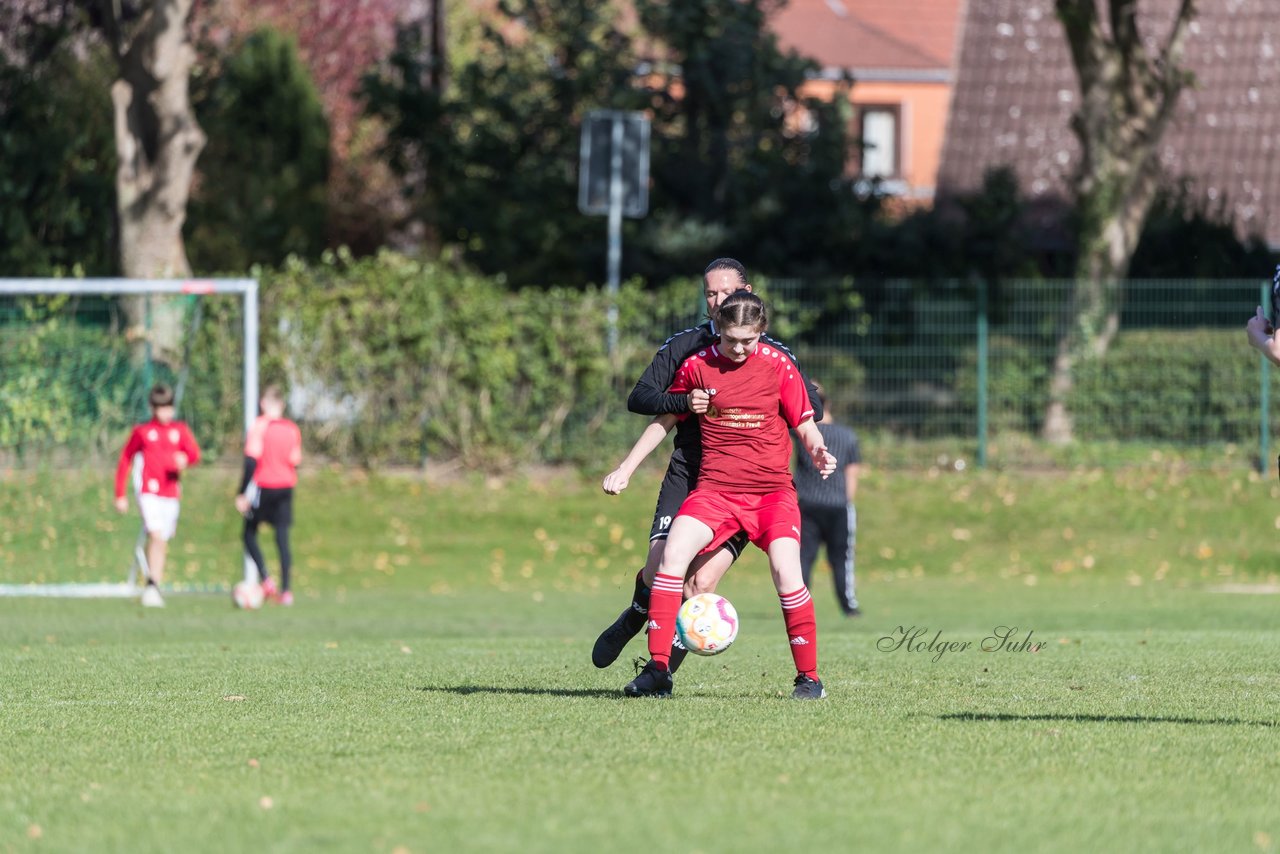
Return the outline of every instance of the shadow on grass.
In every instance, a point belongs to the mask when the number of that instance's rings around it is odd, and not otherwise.
[[[1279,725],[1274,721],[1246,720],[1234,718],[1203,718],[1127,715],[1072,714],[1062,713],[1030,714],[1024,715],[1001,713],[962,712],[939,715],[941,720],[952,720],[986,722],[1014,722],[1053,721],[1083,723],[1123,723],[1156,724],[1165,723],[1199,725],[1219,725],[1230,726],[1235,725],[1273,727]]]
[[[615,689],[532,688],[483,686],[479,685],[461,685],[459,686],[426,686],[416,689],[423,692],[448,693],[464,696],[475,694],[523,695],[572,697],[623,697],[622,691]]]

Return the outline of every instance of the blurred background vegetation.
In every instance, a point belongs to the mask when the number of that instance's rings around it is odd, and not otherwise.
[[[189,21],[192,108],[207,139],[196,166],[183,236],[194,275],[250,275],[262,281],[263,380],[288,382],[317,450],[354,463],[451,459],[467,465],[581,461],[630,441],[639,423],[623,416],[625,393],[665,336],[698,321],[698,275],[712,257],[741,257],[774,307],[776,333],[832,388],[835,412],[861,430],[902,441],[942,439],[964,456],[987,434],[1034,437],[1042,427],[1048,380],[1076,265],[1075,243],[1030,234],[1029,199],[1010,171],[992,171],[980,189],[943,208],[904,206],[849,173],[850,154],[858,149],[844,98],[811,99],[800,92],[817,63],[778,47],[763,0],[696,0],[623,6],[586,0],[427,3],[431,16],[406,15],[407,3],[379,0],[335,10],[317,2],[198,3]],[[1275,260],[1261,239],[1241,237],[1224,211],[1177,187],[1157,197],[1131,261],[1124,331],[1109,358],[1081,366],[1073,393],[1080,439],[1230,443],[1256,441],[1265,388],[1236,337],[1260,296],[1259,281]],[[100,5],[92,0],[20,0],[7,12],[14,27],[0,45],[0,276],[121,276],[114,177],[117,159],[107,84],[117,72]],[[216,447],[238,442],[237,307],[208,298],[181,363],[139,369],[111,300],[5,302],[1,311],[0,448],[15,460],[48,445],[110,447],[150,377],[196,376],[185,413]],[[577,211],[579,127],[586,112],[601,108],[645,111],[652,120],[651,215],[624,223],[619,353],[605,350],[604,221]],[[125,23],[144,15],[146,2],[119,5]]]

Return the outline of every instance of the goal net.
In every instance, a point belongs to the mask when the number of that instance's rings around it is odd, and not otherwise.
[[[132,426],[149,418],[148,390],[161,381],[175,390],[178,418],[186,421],[209,458],[239,460],[240,444],[256,413],[258,394],[258,281],[251,279],[173,280],[85,279],[0,279],[0,478],[6,485],[0,496],[0,596],[132,596],[146,577],[135,495],[130,495],[131,512],[121,517],[110,506],[116,460]],[[201,538],[199,515],[211,515],[188,487],[183,500],[183,521],[165,573],[165,588],[172,592],[226,589],[229,569],[241,559],[238,531]],[[202,551],[219,548],[217,559]]]

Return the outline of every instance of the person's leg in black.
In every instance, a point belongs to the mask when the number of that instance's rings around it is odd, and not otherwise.
[[[832,572],[838,604],[845,616],[856,616],[860,614],[856,595],[854,571],[854,548],[856,533],[856,516],[851,505],[847,508],[832,508],[831,517],[826,527],[826,538],[827,554]]]
[[[281,568],[281,581],[280,594],[282,603],[290,604],[292,600],[291,589],[291,576],[292,556],[290,542],[290,532],[293,519],[293,488],[282,488],[267,491],[271,506],[271,517]]]
[[[245,519],[243,530],[243,542],[246,551],[254,563],[258,571],[260,583],[268,581],[265,560],[258,539],[258,531],[260,522],[255,513]]]
[[[812,590],[811,578],[812,570],[822,543],[822,530],[817,513],[821,509],[804,503],[800,503],[801,516],[802,520],[800,544],[801,548],[801,571],[806,588]]]
[[[277,524],[274,528],[275,539],[281,566],[281,593],[288,593],[291,589],[291,565],[292,561],[289,535],[291,523],[286,520]]]

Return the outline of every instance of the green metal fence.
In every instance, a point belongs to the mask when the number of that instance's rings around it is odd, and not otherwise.
[[[772,308],[774,332],[796,352],[804,369],[827,387],[835,417],[859,430],[868,459],[879,465],[1000,467],[1114,465],[1165,459],[1202,464],[1256,465],[1270,458],[1276,374],[1246,343],[1243,327],[1270,287],[1260,279],[1129,282],[1125,290],[1119,332],[1105,357],[1079,364],[1069,402],[1077,441],[1060,447],[1041,440],[1052,362],[1064,324],[1071,284],[1063,281],[974,281],[766,281],[760,288]],[[0,301],[0,460],[39,459],[62,449],[70,460],[85,452],[113,452],[140,410],[150,379],[180,380],[174,368],[138,361],[124,337],[117,305],[105,300]],[[182,324],[189,333],[180,363],[188,379],[183,412],[208,447],[235,447],[241,434],[235,307],[207,298],[201,321]],[[691,286],[688,317],[676,318],[642,294],[633,294],[625,313],[625,350],[632,356],[619,369],[616,400],[591,410],[593,433],[569,434],[552,412],[541,423],[592,449],[591,458],[633,440],[637,421],[625,411],[625,393],[659,342],[702,313]],[[266,340],[267,356],[305,376],[317,375],[306,348],[282,353],[292,338]],[[370,396],[361,415],[373,419],[403,418],[403,409],[377,410],[379,397]],[[416,442],[413,452],[389,449],[386,460],[412,463],[420,459]],[[392,371],[412,353],[390,350],[379,355]],[[502,390],[465,387],[447,400],[467,395],[500,397]],[[606,362],[603,317],[599,340],[580,343]],[[569,316],[585,307],[566,302],[547,316]],[[581,298],[573,292],[544,297],[568,302]],[[554,376],[561,365],[531,366]],[[533,361],[544,358],[536,348],[521,357]],[[318,432],[331,426],[315,420],[307,427]],[[544,460],[552,463],[575,459],[564,454]],[[525,408],[546,405],[531,397]]]
[[[1244,324],[1266,298],[1270,282],[1251,279],[1202,281],[1130,281],[1124,289],[1119,331],[1106,357],[1079,364],[1069,402],[1076,442],[1056,447],[1039,439],[1048,402],[1048,385],[1057,344],[1065,325],[1071,285],[1064,281],[941,282],[887,281],[868,285],[794,280],[770,282],[767,292],[781,313],[810,319],[786,329],[805,370],[828,386],[834,414],[861,432],[886,463],[1015,466],[1125,463],[1174,453],[1183,459],[1257,461],[1270,458],[1269,442],[1276,425],[1268,410],[1274,379],[1264,360],[1245,343]],[[817,307],[843,305],[835,312]]]

